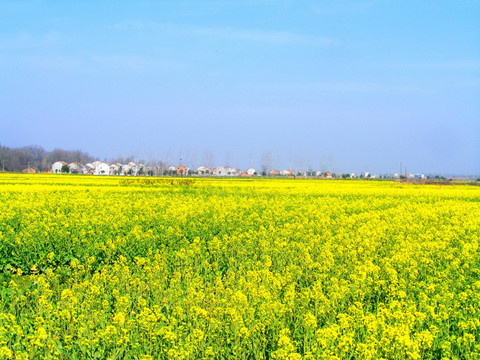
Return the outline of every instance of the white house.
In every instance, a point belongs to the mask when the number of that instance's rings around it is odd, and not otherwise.
[[[212,172],[212,170],[205,166],[201,166],[197,168],[198,175],[202,175],[211,174]]]
[[[76,174],[80,173],[80,164],[78,162],[74,162],[69,164],[68,163],[69,171],[70,173],[74,173]]]
[[[52,166],[52,173],[61,173],[62,171],[62,167],[65,165],[69,166],[68,165],[66,162],[62,161],[56,161]]]
[[[218,167],[213,170],[213,174],[217,176],[226,176],[230,175],[231,169],[230,167],[223,165]]]
[[[133,162],[129,162],[128,165],[129,166],[131,170],[131,174],[134,175],[136,175],[139,169],[136,163],[132,161]]]
[[[129,175],[131,169],[133,174],[133,171],[128,163],[123,163],[121,164],[120,165],[120,175]]]
[[[295,174],[292,170],[286,169],[280,171],[280,175],[285,176],[294,176]]]
[[[257,171],[253,168],[250,168],[246,170],[247,175],[252,176],[257,175]]]
[[[93,175],[109,175],[110,173],[110,168],[109,164],[102,162],[97,162],[96,161],[97,165],[95,168]]]
[[[120,175],[121,169],[121,164],[119,163],[115,163],[110,165],[110,175]]]
[[[135,165],[136,169],[135,175],[146,175],[146,168],[147,168],[145,164],[139,163]]]
[[[241,173],[240,169],[236,168],[230,168],[229,176],[240,176],[241,174]]]

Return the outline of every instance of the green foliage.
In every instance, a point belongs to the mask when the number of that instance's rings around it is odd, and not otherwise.
[[[61,176],[0,175],[0,357],[6,358],[191,359],[430,359],[443,358],[476,359],[480,356],[479,333],[480,310],[479,186],[445,186],[343,180],[133,178]]]

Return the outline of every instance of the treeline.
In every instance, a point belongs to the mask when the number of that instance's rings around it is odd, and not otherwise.
[[[19,172],[28,168],[34,169],[37,171],[46,171],[50,170],[53,163],[60,160],[66,161],[68,163],[74,162],[85,163],[94,161],[94,158],[87,153],[77,150],[71,151],[60,149],[55,149],[49,152],[40,146],[28,146],[17,148],[11,148],[0,145],[0,171]]]

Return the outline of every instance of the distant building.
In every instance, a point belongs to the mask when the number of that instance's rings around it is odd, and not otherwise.
[[[177,175],[182,176],[188,175],[188,170],[189,170],[187,166],[182,165],[178,165],[175,170]]]
[[[69,166],[68,165],[66,162],[62,161],[56,161],[52,166],[52,173],[62,173],[62,167],[65,165]]]
[[[121,175],[122,165],[119,163],[115,163],[110,165],[110,175]]]
[[[95,165],[92,164],[92,163],[88,163],[85,165],[85,169],[84,173],[88,174],[95,169]]]
[[[70,173],[74,174],[78,174],[80,171],[80,164],[78,162],[74,162],[69,164],[68,163],[69,171]]]
[[[25,169],[24,170],[23,168],[22,173],[35,174],[36,172],[37,171],[33,168],[27,168]]]
[[[246,174],[250,176],[253,176],[257,175],[257,171],[253,168],[250,168],[246,170]]]
[[[289,169],[285,169],[280,171],[280,175],[285,176],[294,176],[296,175],[295,172]]]
[[[230,171],[231,171],[230,167],[222,165],[218,167],[213,170],[213,174],[217,176],[226,176],[230,175]]]
[[[230,172],[229,176],[240,176],[242,172],[241,171],[240,169],[236,168],[230,168]]]
[[[197,168],[197,171],[198,175],[205,175],[213,173],[211,172],[213,171],[209,168],[205,166],[201,166]]]
[[[93,175],[110,175],[110,165],[106,163],[102,162],[95,162],[94,164],[96,163],[95,169],[93,173]]]

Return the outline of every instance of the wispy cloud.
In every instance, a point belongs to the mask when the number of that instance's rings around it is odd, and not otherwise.
[[[414,69],[422,69],[445,70],[471,70],[480,71],[480,60],[472,59],[468,60],[455,60],[443,62],[424,62],[406,63],[402,63],[386,64],[387,67],[403,68]]]
[[[238,40],[276,44],[304,44],[324,46],[335,42],[332,38],[318,36],[314,36],[285,31],[265,31],[244,29],[226,28],[191,28],[189,31],[193,34],[208,36],[234,40]]]
[[[376,5],[383,0],[327,0],[329,1],[316,2],[311,5],[311,9],[317,14],[326,15],[338,13],[342,14],[347,13],[363,13],[368,11],[372,7]]]
[[[365,82],[348,81],[344,82],[326,82],[314,83],[309,85],[313,90],[325,92],[344,93],[425,93],[429,91],[423,87],[413,84],[406,85],[394,84],[389,84],[378,82]]]
[[[206,37],[228,40],[233,40],[281,45],[292,44],[299,44],[323,46],[334,44],[336,40],[329,37],[312,35],[280,30],[263,30],[227,27],[214,27],[198,26],[180,25],[167,23],[145,22],[132,21],[115,24],[113,28],[123,31],[161,31],[183,36]]]
[[[50,32],[42,34],[36,34],[28,32],[20,32],[20,33],[5,35],[0,37],[0,49],[14,49],[37,48],[52,46],[55,46],[64,40],[61,33],[55,32]]]
[[[109,54],[105,55],[95,55],[90,59],[97,64],[108,66],[110,68],[122,68],[131,71],[149,71],[162,69],[179,70],[186,67],[184,63],[168,61],[150,56],[135,54]]]
[[[407,85],[381,82],[355,81],[320,81],[318,82],[296,83],[279,83],[250,84],[252,88],[270,89],[274,89],[282,93],[293,92],[313,94],[320,93],[345,94],[355,94],[394,93],[398,94],[413,93],[428,93],[433,91],[419,84],[409,84]]]
[[[85,61],[79,57],[66,55],[31,55],[29,56],[20,56],[19,58],[23,63],[27,64],[32,67],[37,68],[67,69],[78,68],[84,65]]]

